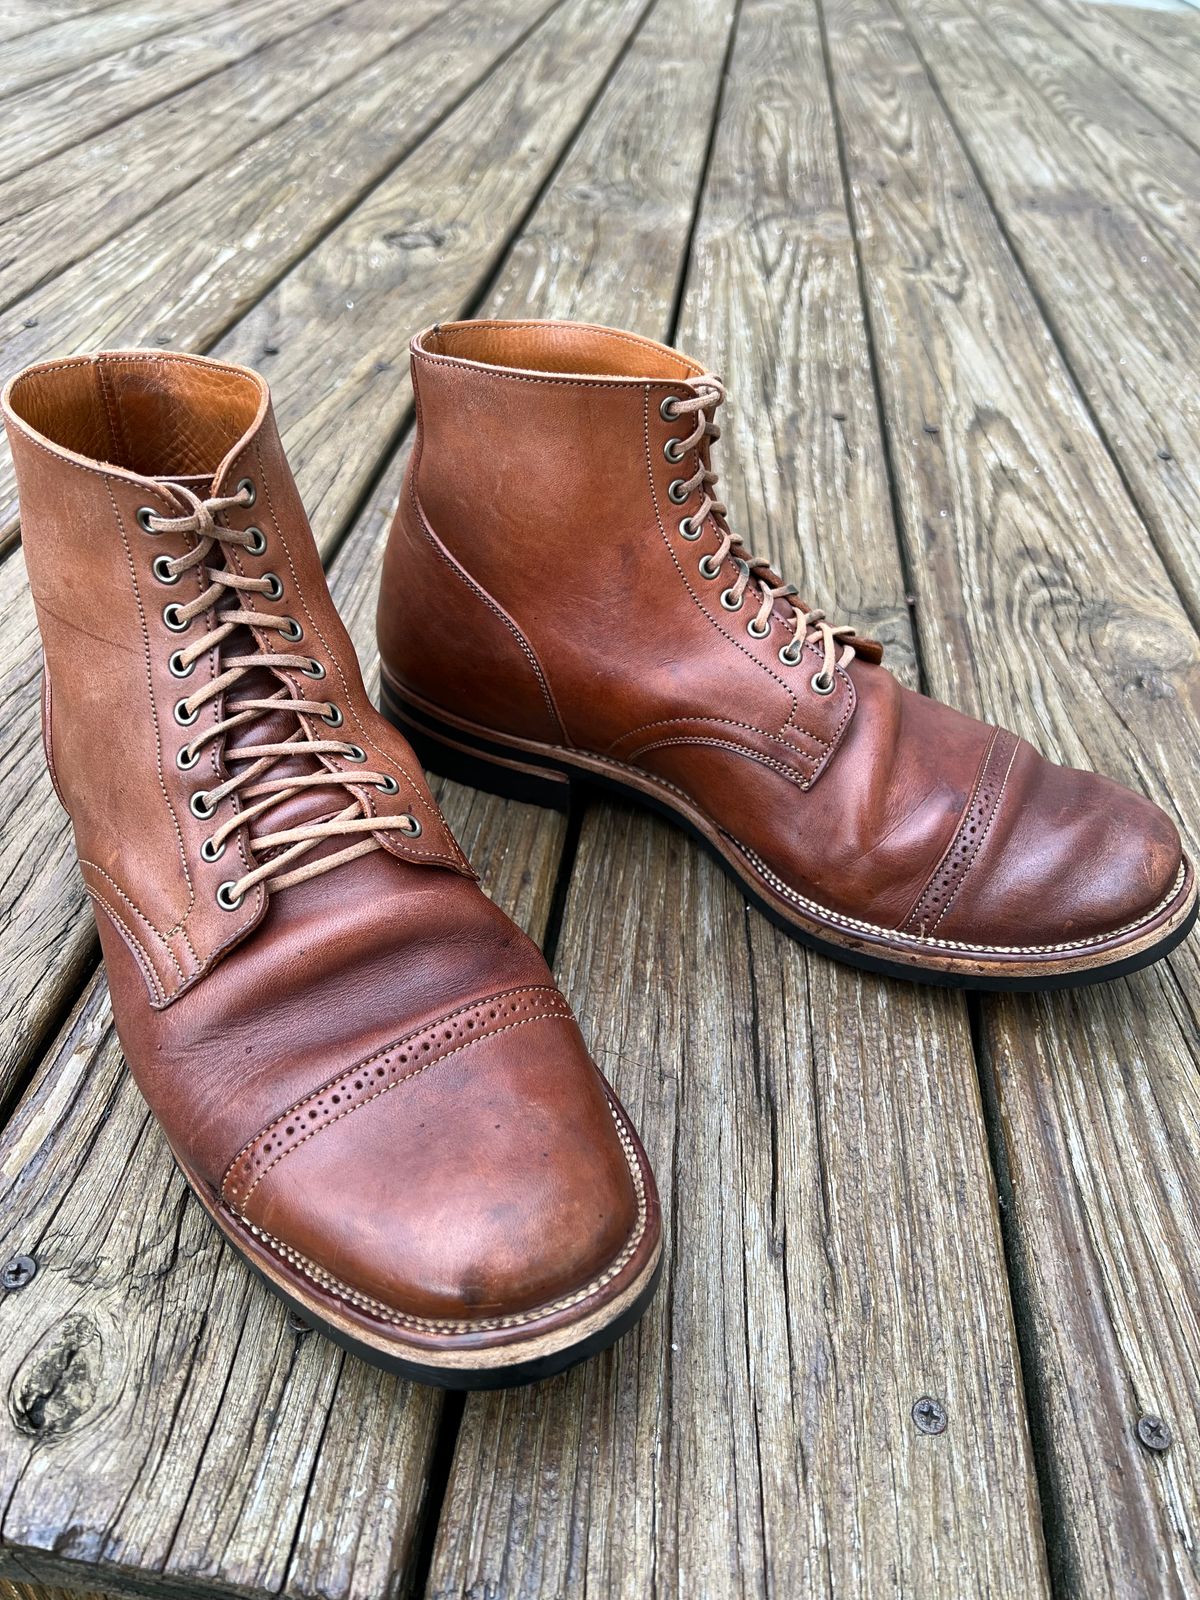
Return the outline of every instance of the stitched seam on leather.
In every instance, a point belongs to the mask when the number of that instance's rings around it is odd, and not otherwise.
[[[566,324],[576,329],[582,328],[599,333],[603,336],[661,356],[666,348],[647,338],[605,327],[599,323]],[[488,331],[517,331],[526,332],[532,329],[562,329],[564,324],[553,319],[510,320],[488,319]],[[456,327],[438,326],[437,337],[457,339],[469,335],[474,329],[474,324]],[[681,356],[676,352],[667,351],[698,376],[704,369],[689,358]],[[417,353],[428,359],[437,360],[440,353],[426,352],[418,348]],[[481,361],[476,364],[492,369],[493,363]],[[450,357],[451,360],[470,361],[469,357]],[[632,378],[633,383],[645,382],[645,378]],[[613,373],[612,378],[620,379],[622,375]],[[666,384],[672,380],[661,380]]]
[[[740,728],[760,735],[764,738],[780,745],[791,753],[795,753],[796,747],[780,736],[756,725],[729,718],[708,716],[697,713],[693,715],[682,714],[642,724],[623,734],[609,745],[606,754],[615,751],[616,747],[639,734],[661,727],[678,726],[691,721]],[[810,735],[816,743],[828,750],[828,742],[815,735]],[[638,750],[624,752],[626,759],[633,760]],[[811,757],[803,752],[799,752],[804,758],[815,762],[817,758]],[[805,731],[797,728],[797,732]]]
[[[1015,741],[990,815],[969,858],[963,867],[958,881],[929,931],[934,932],[940,925],[959,895],[973,867],[999,813],[1009,777],[1020,746]]]
[[[521,995],[535,997],[544,1004],[554,1002],[558,1009],[538,1015],[571,1018],[570,1008],[559,992],[551,986],[522,986],[471,1002],[409,1033],[342,1072],[306,1095],[246,1143],[231,1163],[222,1182],[222,1191],[231,1202],[238,1197],[236,1184],[231,1186],[237,1167],[252,1156],[255,1148],[266,1143],[291,1121],[299,1120],[312,1105],[332,1095],[359,1074],[366,1073],[375,1065],[407,1050],[409,1055],[415,1055],[420,1040],[427,1036],[435,1036],[456,1019],[475,1011],[482,1012]],[[415,1070],[394,1078],[370,1095],[307,1130],[303,1137],[288,1145],[258,1173],[240,1197],[243,1205],[267,1173],[287,1155],[347,1115],[372,1101],[397,1084],[419,1075],[426,1067],[455,1053],[477,1039],[492,1036],[520,1024],[512,1023],[500,1028],[482,1028],[454,1049],[432,1055]],[[533,1015],[523,1021],[538,1020]]]
[[[105,363],[97,361],[94,365],[108,421],[110,442],[115,456],[119,449],[127,459],[129,454],[127,439]]]
[[[533,670],[548,711],[564,743],[569,746],[570,741],[540,663],[523,633],[498,604],[459,563],[452,559],[434,532],[421,506],[416,487],[417,471],[423,451],[423,428],[419,390],[414,384],[414,396],[418,428],[411,469],[408,475],[408,488],[414,512],[421,530],[434,553],[443,564],[482,600],[512,634]]]
[[[638,754],[646,754],[658,749],[673,746],[708,746],[729,751],[734,754],[760,763],[777,771],[798,787],[807,788],[809,780],[803,778],[790,767],[744,745],[714,738],[688,737],[661,739],[645,746]]]
[[[104,878],[112,887],[125,904],[151,934],[161,941],[163,952],[174,966],[182,982],[186,979],[186,975],[167,939],[154,926],[132,899],[106,869],[88,858],[80,856],[80,865],[87,867]]]
[[[713,629],[734,646],[756,667],[785,690],[791,705],[791,713],[784,726],[793,726],[818,743],[825,743],[820,737],[796,721],[799,701],[792,687],[771,668],[761,661],[712,616],[697,593],[679,561],[665,528],[655,485],[650,441],[649,418],[650,385],[643,387],[643,422],[644,448],[648,483],[657,526],[663,543],[694,604]]]
[[[629,1169],[637,1204],[636,1226],[622,1250],[605,1271],[580,1290],[527,1311],[502,1317],[471,1320],[423,1318],[404,1314],[352,1288],[258,1226],[239,1219],[253,1235],[269,1244],[291,1265],[328,1293],[391,1324],[429,1333],[477,1333],[527,1325],[586,1301],[614,1280],[634,1256],[644,1236],[649,1214],[643,1177],[634,1147],[631,1130],[612,1099],[605,1096]]]
[[[260,444],[257,438],[253,442],[254,458],[268,508],[273,536],[284,554],[291,578],[292,589],[304,610],[305,617],[321,642],[340,682],[349,713],[365,744],[375,751],[388,767],[396,765],[374,740],[354,706],[354,695],[335,653],[311,612],[297,574],[290,549],[275,512],[268,475],[264,468]],[[440,836],[446,825],[436,808],[425,801],[413,784],[410,776],[400,768],[406,781],[406,804],[418,806]],[[405,840],[403,854],[428,860],[441,861],[456,867],[462,863],[447,851]],[[364,786],[353,785],[353,777],[342,764],[334,769],[343,774],[371,816],[379,815],[374,802]],[[256,632],[260,647],[268,655],[280,654],[275,639],[268,640]],[[237,570],[242,573],[242,564],[234,555]],[[275,669],[287,674],[289,669]]]
[[[134,948],[134,954],[153,993],[164,999],[167,992],[154,968],[147,951],[126,921],[109,902],[103,894],[94,886],[85,884],[88,894],[99,903],[114,923],[123,933]]]
[[[936,904],[938,882],[945,878],[956,892],[969,863],[966,852],[955,866],[955,854],[972,822],[977,803],[990,775],[994,756],[1003,732],[997,728],[992,731],[977,767],[972,785],[949,842],[930,871],[909,912],[899,921],[898,926],[908,930],[912,924],[922,932],[932,932],[940,917],[925,929],[923,925]],[[999,801],[999,793],[985,818],[985,836],[994,819]]]
[[[905,933],[902,929],[885,927],[835,912],[801,895],[787,884],[750,848],[733,839],[733,842],[775,892],[817,916],[845,927],[919,947],[935,946],[939,948],[988,954],[1037,955],[1047,953],[1062,953],[1090,948],[1119,938],[1149,924],[1176,898],[1186,876],[1186,863],[1182,864],[1170,889],[1153,909],[1138,919],[1115,929],[1079,940],[1046,945],[1011,946],[979,944]]]

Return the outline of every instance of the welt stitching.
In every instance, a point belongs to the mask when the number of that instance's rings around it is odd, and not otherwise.
[[[432,1030],[439,1028],[470,1011],[522,994],[559,994],[551,985],[523,985],[510,988],[464,1004],[393,1040],[385,1046],[309,1090],[246,1141],[230,1162],[222,1182],[223,1191],[234,1168],[254,1146],[299,1113],[311,1100],[331,1091],[338,1084],[385,1058],[405,1044]]]
[[[571,1015],[564,1000],[561,1009],[535,1013],[493,1030],[481,1031],[454,1048],[431,1058],[412,1071],[395,1078],[369,1096],[338,1113],[328,1121],[321,1123],[283,1150],[267,1164],[249,1185],[239,1203],[243,1208],[255,1190],[271,1171],[288,1156],[345,1118],[364,1108],[395,1088],[420,1076],[431,1067],[447,1060],[485,1039],[493,1038],[540,1020],[563,1020]]]

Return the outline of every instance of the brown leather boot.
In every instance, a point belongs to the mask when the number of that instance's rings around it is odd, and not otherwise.
[[[446,1387],[490,1387],[550,1374],[612,1341],[639,1316],[654,1289],[661,1229],[653,1178],[629,1120],[589,1058],[574,1019],[535,946],[484,896],[434,803],[410,748],[368,703],[351,643],[334,610],[260,377],[236,366],[173,354],[130,351],[34,366],[8,383],[3,404],[19,481],[25,552],[45,650],[45,747],[97,915],[120,1042],[193,1190],[229,1241],[304,1318],[370,1361]]]
[[[723,386],[694,361],[641,337],[580,324],[478,322],[436,326],[411,345],[419,431],[386,559],[379,615],[385,712],[413,738],[426,765],[482,786],[558,804],[579,778],[645,802],[691,828],[774,921],[818,949],[879,972],[981,988],[1040,988],[1098,980],[1145,965],[1176,945],[1196,917],[1196,883],[1171,820],[1154,805],[1105,778],[1048,764],[1025,741],[906,690],[881,666],[881,646],[799,604],[794,589],[746,551],[716,497],[712,452]]]

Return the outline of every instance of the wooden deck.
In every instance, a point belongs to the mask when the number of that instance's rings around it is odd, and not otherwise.
[[[120,1061],[87,904],[37,740],[38,654],[7,453],[0,462],[0,744],[5,816],[0,857],[0,1258],[31,1256],[37,1275],[0,1299],[0,1570],[22,1597],[36,1584],[117,1595],[377,1597],[915,1597],[920,1600],[1200,1596],[1200,940],[1137,977],[1073,995],[976,999],[884,982],[806,955],[765,923],[683,836],[641,814],[596,801],[567,820],[440,784],[441,804],[496,899],[544,942],[598,1056],[643,1131],[667,1208],[668,1262],[661,1295],[639,1330],[608,1355],[540,1388],[457,1401],[383,1377],[295,1326],[226,1249],[186,1190]],[[134,342],[213,352],[264,370],[339,602],[374,685],[373,611],[379,556],[409,443],[408,333],[442,316],[566,316],[611,322],[680,344],[726,376],[733,396],[720,466],[735,525],[831,613],[865,623],[907,680],[1149,792],[1200,842],[1200,8],[1049,0],[10,0],[0,10],[0,371],[52,354]]]

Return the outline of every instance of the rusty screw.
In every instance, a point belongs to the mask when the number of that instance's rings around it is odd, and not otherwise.
[[[0,1270],[0,1285],[7,1291],[19,1290],[32,1281],[37,1271],[37,1262],[28,1255],[20,1254],[8,1260]]]
[[[1163,1420],[1157,1416],[1148,1414],[1140,1417],[1136,1424],[1136,1434],[1143,1446],[1154,1453],[1163,1453],[1171,1446],[1172,1438],[1170,1430]]]
[[[946,1407],[938,1400],[929,1396],[922,1396],[914,1403],[911,1414],[914,1422],[921,1432],[928,1435],[938,1435],[945,1431],[948,1421]]]

